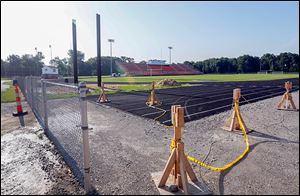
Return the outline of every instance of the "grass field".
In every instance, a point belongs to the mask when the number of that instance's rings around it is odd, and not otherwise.
[[[1,103],[12,102],[14,102],[16,98],[15,97],[15,91],[14,86],[13,86],[11,81],[9,82],[5,82],[3,83],[10,86],[10,87],[4,91],[2,92],[1,93]]]
[[[267,74],[269,75],[261,74],[206,74],[202,75],[192,75],[170,76],[150,76],[128,77],[115,77],[103,76],[102,79],[104,83],[107,82],[146,82],[159,81],[163,79],[173,79],[177,81],[178,82],[186,82],[209,81],[222,81],[226,82],[235,81],[245,81],[268,80],[273,80],[291,78],[299,78],[299,74]],[[97,81],[97,77],[95,76],[83,76],[79,77],[80,82],[81,81],[95,82]]]
[[[106,90],[106,94],[111,94],[123,92],[140,91],[144,91],[151,90],[151,85],[146,85],[148,84],[143,85],[137,84],[132,84],[128,85],[118,85],[114,87],[114,90],[110,89],[111,90]],[[98,85],[91,84],[87,84],[87,86],[89,89],[93,89],[93,92],[88,94],[88,96],[93,95],[99,95],[100,93],[100,89],[96,86]],[[176,88],[180,86],[177,86],[156,86],[155,89]],[[181,86],[182,87],[188,86],[188,84]]]

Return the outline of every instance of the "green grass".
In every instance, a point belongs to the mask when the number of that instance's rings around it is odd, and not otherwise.
[[[107,82],[146,82],[159,81],[163,79],[173,79],[177,81],[178,82],[185,82],[206,81],[221,81],[225,82],[238,81],[246,81],[267,80],[274,80],[290,78],[299,78],[299,74],[267,74],[269,75],[261,74],[203,74],[205,75],[172,76],[150,76],[128,77],[115,77],[103,76],[102,79],[104,83]],[[94,76],[82,76],[78,78],[80,79],[78,80],[83,81],[96,82],[98,77]]]
[[[4,84],[11,86],[3,92],[1,92],[1,103],[15,102],[16,99],[15,94],[15,90],[13,84],[12,86],[12,82],[4,82]]]
[[[118,89],[114,90],[109,90],[111,91],[106,90],[105,93],[107,94],[111,94],[123,92],[141,91],[151,90],[151,86],[149,85],[140,85],[133,84],[129,85],[120,85]],[[92,93],[89,93],[88,96],[93,95],[98,95],[100,94],[100,90],[101,89],[97,88],[93,90]],[[179,86],[156,86],[155,89],[175,88]],[[183,87],[185,87],[184,86],[180,86]],[[184,85],[186,86],[188,85]]]
[[[76,93],[66,93],[64,94],[53,94],[47,95],[47,97],[49,100],[56,99],[70,98],[74,97],[78,97],[79,95]]]

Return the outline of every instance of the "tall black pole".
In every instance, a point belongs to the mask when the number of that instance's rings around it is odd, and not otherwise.
[[[72,21],[72,25],[73,39],[73,60],[74,76],[74,83],[77,84],[78,84],[78,75],[77,60],[77,44],[76,29],[76,20],[73,19]]]
[[[101,45],[100,28],[100,15],[98,14],[96,14],[96,24],[97,28],[96,33],[97,31],[97,81],[99,88],[101,85],[101,74],[102,76],[101,69]]]

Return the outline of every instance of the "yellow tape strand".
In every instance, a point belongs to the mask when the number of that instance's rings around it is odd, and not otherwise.
[[[237,115],[238,121],[241,127],[243,134],[244,140],[246,144],[246,148],[243,153],[238,156],[235,160],[230,163],[229,163],[222,167],[216,167],[209,165],[208,165],[197,159],[188,155],[185,156],[190,160],[208,169],[216,171],[224,171],[228,169],[238,162],[246,155],[249,150],[249,144],[245,126],[242,120],[241,121],[241,116],[239,108],[239,103],[237,100],[234,104],[234,109]],[[154,120],[161,124],[161,123],[157,120],[166,114],[166,110],[163,109],[158,107],[149,105],[149,104],[147,101],[146,104],[147,106],[158,110],[163,112],[162,114],[154,118]],[[172,142],[170,146],[171,150],[174,148],[175,148],[175,142],[173,139]],[[174,126],[172,125],[173,126],[162,125],[167,128],[171,128]],[[161,104],[162,103],[158,104],[161,105]]]
[[[249,150],[249,146],[248,139],[246,131],[245,126],[241,118],[239,107],[239,103],[237,102],[235,102],[235,106],[234,108],[237,115],[238,121],[240,125],[244,136],[244,140],[246,144],[246,148],[243,153],[238,156],[235,160],[228,164],[222,167],[216,167],[209,165],[206,164],[199,160],[198,160],[195,158],[187,155],[187,157],[189,160],[194,162],[208,169],[216,171],[223,171],[228,169],[238,162],[246,155]],[[175,148],[175,142],[173,139],[171,144],[171,146],[170,144],[171,149]]]
[[[164,112],[162,114],[154,118],[154,120],[158,122],[160,124],[167,128],[171,128],[174,126],[172,125],[170,126],[162,124],[158,121],[158,119],[165,115],[167,111],[161,108],[154,106],[149,105],[149,104],[147,101],[146,104],[147,106],[158,110]],[[161,104],[162,103],[158,104],[161,105]]]

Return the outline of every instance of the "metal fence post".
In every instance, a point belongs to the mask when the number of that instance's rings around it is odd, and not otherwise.
[[[41,82],[42,92],[42,99],[44,114],[44,128],[47,133],[48,130],[48,118],[47,103],[46,84],[44,80],[42,78]]]
[[[31,102],[30,100],[30,105],[32,109],[33,112],[34,110],[34,105],[33,104],[34,100],[33,96],[34,98],[33,93],[33,79],[31,75],[30,77],[30,88],[31,100],[30,98]]]
[[[85,82],[81,82],[79,83],[80,103],[81,125],[82,132],[83,138],[83,148],[84,168],[84,187],[86,191],[87,192],[91,191],[91,184],[90,165],[90,151],[89,147],[88,130],[87,111],[87,107],[86,90],[87,92],[86,84]]]

